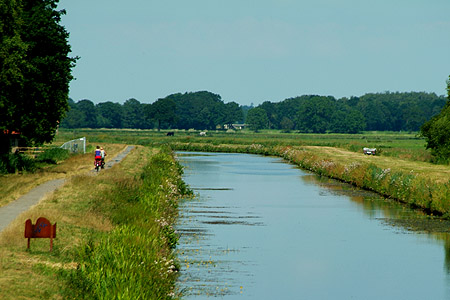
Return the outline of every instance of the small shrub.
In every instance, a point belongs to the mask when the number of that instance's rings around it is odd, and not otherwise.
[[[59,161],[65,160],[69,157],[69,153],[68,150],[63,149],[59,148],[49,148],[39,155],[36,160],[40,162],[48,163],[51,164],[55,164]]]
[[[10,173],[14,173],[17,171],[21,171],[34,172],[36,169],[36,165],[34,159],[22,154],[5,154],[0,157],[0,173],[5,174]]]

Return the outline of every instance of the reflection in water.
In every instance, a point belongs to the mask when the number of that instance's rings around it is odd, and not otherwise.
[[[406,206],[396,201],[384,198],[378,195],[329,178],[321,177],[312,173],[310,176],[302,176],[301,178],[305,183],[310,184],[319,185],[334,193],[347,196],[352,201],[358,204],[363,210],[366,215],[372,218],[376,218],[388,225],[397,227],[407,231],[411,231],[419,233],[425,234],[430,238],[442,242],[445,250],[445,268],[450,276],[450,221],[430,216],[419,210],[412,210]],[[379,217],[380,210],[382,213],[382,217]]]
[[[450,255],[449,222],[431,218],[419,212],[413,211],[395,202],[337,181],[319,177],[286,164],[275,158],[236,154],[209,154],[205,156],[190,153],[187,157],[179,153],[179,159],[185,167],[185,181],[198,192],[197,198],[180,202],[180,220],[177,229],[181,236],[178,252],[182,264],[179,287],[184,299],[207,299],[214,297],[229,299],[447,299],[450,295],[449,285]],[[446,249],[443,256],[442,245]]]

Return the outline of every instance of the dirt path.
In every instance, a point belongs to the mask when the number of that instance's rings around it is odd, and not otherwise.
[[[0,207],[0,233],[19,215],[23,212],[28,210],[32,206],[38,203],[42,198],[49,193],[51,193],[62,186],[66,180],[64,177],[63,179],[57,179],[48,181],[38,186],[30,191],[30,192],[5,206]],[[107,169],[111,168],[114,164],[118,163],[127,156],[134,146],[127,146],[127,148],[123,151],[113,158],[106,162],[105,167]],[[96,172],[94,169],[89,172]]]

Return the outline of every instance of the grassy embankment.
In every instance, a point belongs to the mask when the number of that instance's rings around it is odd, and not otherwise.
[[[74,171],[63,187],[43,200],[39,204],[17,218],[0,236],[0,299],[170,299],[173,292],[177,266],[172,250],[176,240],[172,227],[177,214],[177,203],[176,199],[187,192],[180,176],[180,168],[174,161],[170,154],[149,148],[138,147],[129,154],[122,163],[96,175],[85,171],[92,168],[92,156],[76,156],[61,164],[67,167],[74,164]],[[26,251],[26,241],[23,237],[24,221],[30,217],[34,222],[40,216],[45,216],[52,222],[58,222],[57,235],[53,252],[49,253],[49,241],[45,239],[32,240],[30,251]],[[109,155],[113,156],[112,145],[108,145]],[[49,179],[57,175],[50,171]]]
[[[164,132],[140,130],[79,130],[77,134],[87,134],[101,141],[110,142],[112,138],[116,142],[149,145],[170,144],[174,149],[194,151],[217,151],[250,153],[279,156],[301,167],[322,175],[338,179],[362,188],[374,191],[383,195],[403,202],[426,211],[430,214],[436,214],[450,219],[450,170],[448,166],[432,164],[430,152],[425,149],[425,141],[412,133],[394,133],[376,132],[352,135],[346,134],[305,134],[264,131],[257,134],[247,131],[230,133],[226,132],[208,132],[207,137],[200,137],[196,131],[175,131],[175,137],[167,137]],[[362,154],[362,147],[376,147],[379,151],[379,156],[366,156]],[[66,131],[61,134],[68,139],[73,132]]]
[[[308,146],[297,147],[285,146],[265,146],[261,144],[243,145],[213,145],[201,143],[173,143],[173,147],[178,150],[199,151],[234,152],[252,153],[257,154],[279,156],[300,167],[328,177],[337,179],[400,201],[413,207],[422,209],[430,214],[434,214],[450,219],[450,170],[449,166],[435,165],[427,163],[382,156],[381,157],[367,156],[342,149],[328,147]]]

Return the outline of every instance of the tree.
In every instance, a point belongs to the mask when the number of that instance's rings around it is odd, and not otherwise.
[[[330,127],[330,131],[337,133],[349,133],[351,134],[358,133],[364,130],[365,126],[365,120],[362,114],[358,111],[347,106],[343,106],[339,105],[332,116]]]
[[[447,102],[445,106],[440,113],[441,114],[435,116],[421,126],[421,135],[426,138],[426,149],[430,149],[433,156],[440,160],[448,161],[450,157],[450,75],[447,81],[447,91],[448,93],[447,98]]]
[[[361,112],[350,106],[348,98],[343,98],[336,101],[334,111],[331,117],[329,131],[337,133],[350,133],[350,134],[362,132],[366,126],[365,119]]]
[[[64,119],[62,119],[60,126],[63,128],[81,128],[81,125],[84,117],[82,112],[78,109],[77,110],[77,105],[73,100],[69,98],[68,102],[69,106],[69,109]]]
[[[21,8],[15,0],[5,0],[0,3],[0,95],[0,135],[9,130],[15,130],[16,125],[13,116],[15,116],[16,104],[15,99],[19,98],[25,82],[24,71],[31,66],[25,59],[27,47],[26,43],[21,38],[21,27],[23,22],[21,18],[22,13]]]
[[[137,99],[132,98],[124,102],[123,108],[123,127],[125,128],[144,129],[149,127],[145,117],[144,107]]]
[[[301,105],[297,115],[297,125],[299,130],[306,132],[321,133],[325,133],[330,127],[330,121],[334,110],[335,104],[335,99],[332,97],[315,96],[303,102]]]
[[[239,104],[235,102],[228,102],[230,103],[226,103],[223,110],[224,114],[222,120],[221,120],[217,123],[222,125],[227,124],[227,125],[235,123],[243,122],[243,111]]]
[[[280,120],[277,119],[279,118],[277,108],[275,104],[268,101],[266,101],[257,107],[264,109],[268,118],[268,128],[279,128],[280,124]]]
[[[109,101],[104,103],[100,103],[96,105],[97,117],[97,126],[101,128],[122,128],[122,105]]]
[[[246,122],[251,130],[255,131],[256,132],[268,126],[269,119],[268,118],[265,110],[261,108],[257,107],[249,110],[247,116]]]
[[[280,123],[280,127],[286,132],[290,132],[294,127],[295,125],[293,121],[286,117],[283,117]]]
[[[306,95],[304,96],[292,98],[287,99],[277,104],[277,109],[279,113],[280,116],[285,117],[290,120],[291,120],[294,126],[293,128],[294,128],[298,125],[296,124],[297,118],[297,114],[302,104],[302,103],[315,96],[310,96]],[[280,125],[281,127],[281,122]]]
[[[25,0],[21,1],[9,0],[3,0],[0,4],[1,23],[0,30],[0,135],[7,131],[18,131],[31,144],[38,144],[52,141],[58,125],[68,108],[68,101],[69,83],[72,78],[71,71],[77,58],[68,57],[71,48],[68,42],[68,32],[59,24],[64,11],[56,11],[58,0]]]
[[[89,100],[85,99],[80,101],[76,104],[77,111],[78,110],[81,114],[81,124],[79,124],[79,127],[84,128],[97,128],[97,115],[96,108],[93,102]]]
[[[159,99],[155,102],[147,107],[146,112],[147,118],[148,118],[156,122],[158,130],[159,132],[162,124],[166,128],[170,128],[176,121],[177,117],[175,113],[176,109],[176,104],[174,100],[170,98],[162,98],[164,99]]]
[[[180,93],[167,96],[176,102],[176,114],[178,117],[176,127],[180,129],[188,129],[192,128],[201,130],[206,129],[215,129],[218,124],[219,126],[224,115],[223,112],[224,104],[219,95],[204,91],[197,92],[180,94]]]

